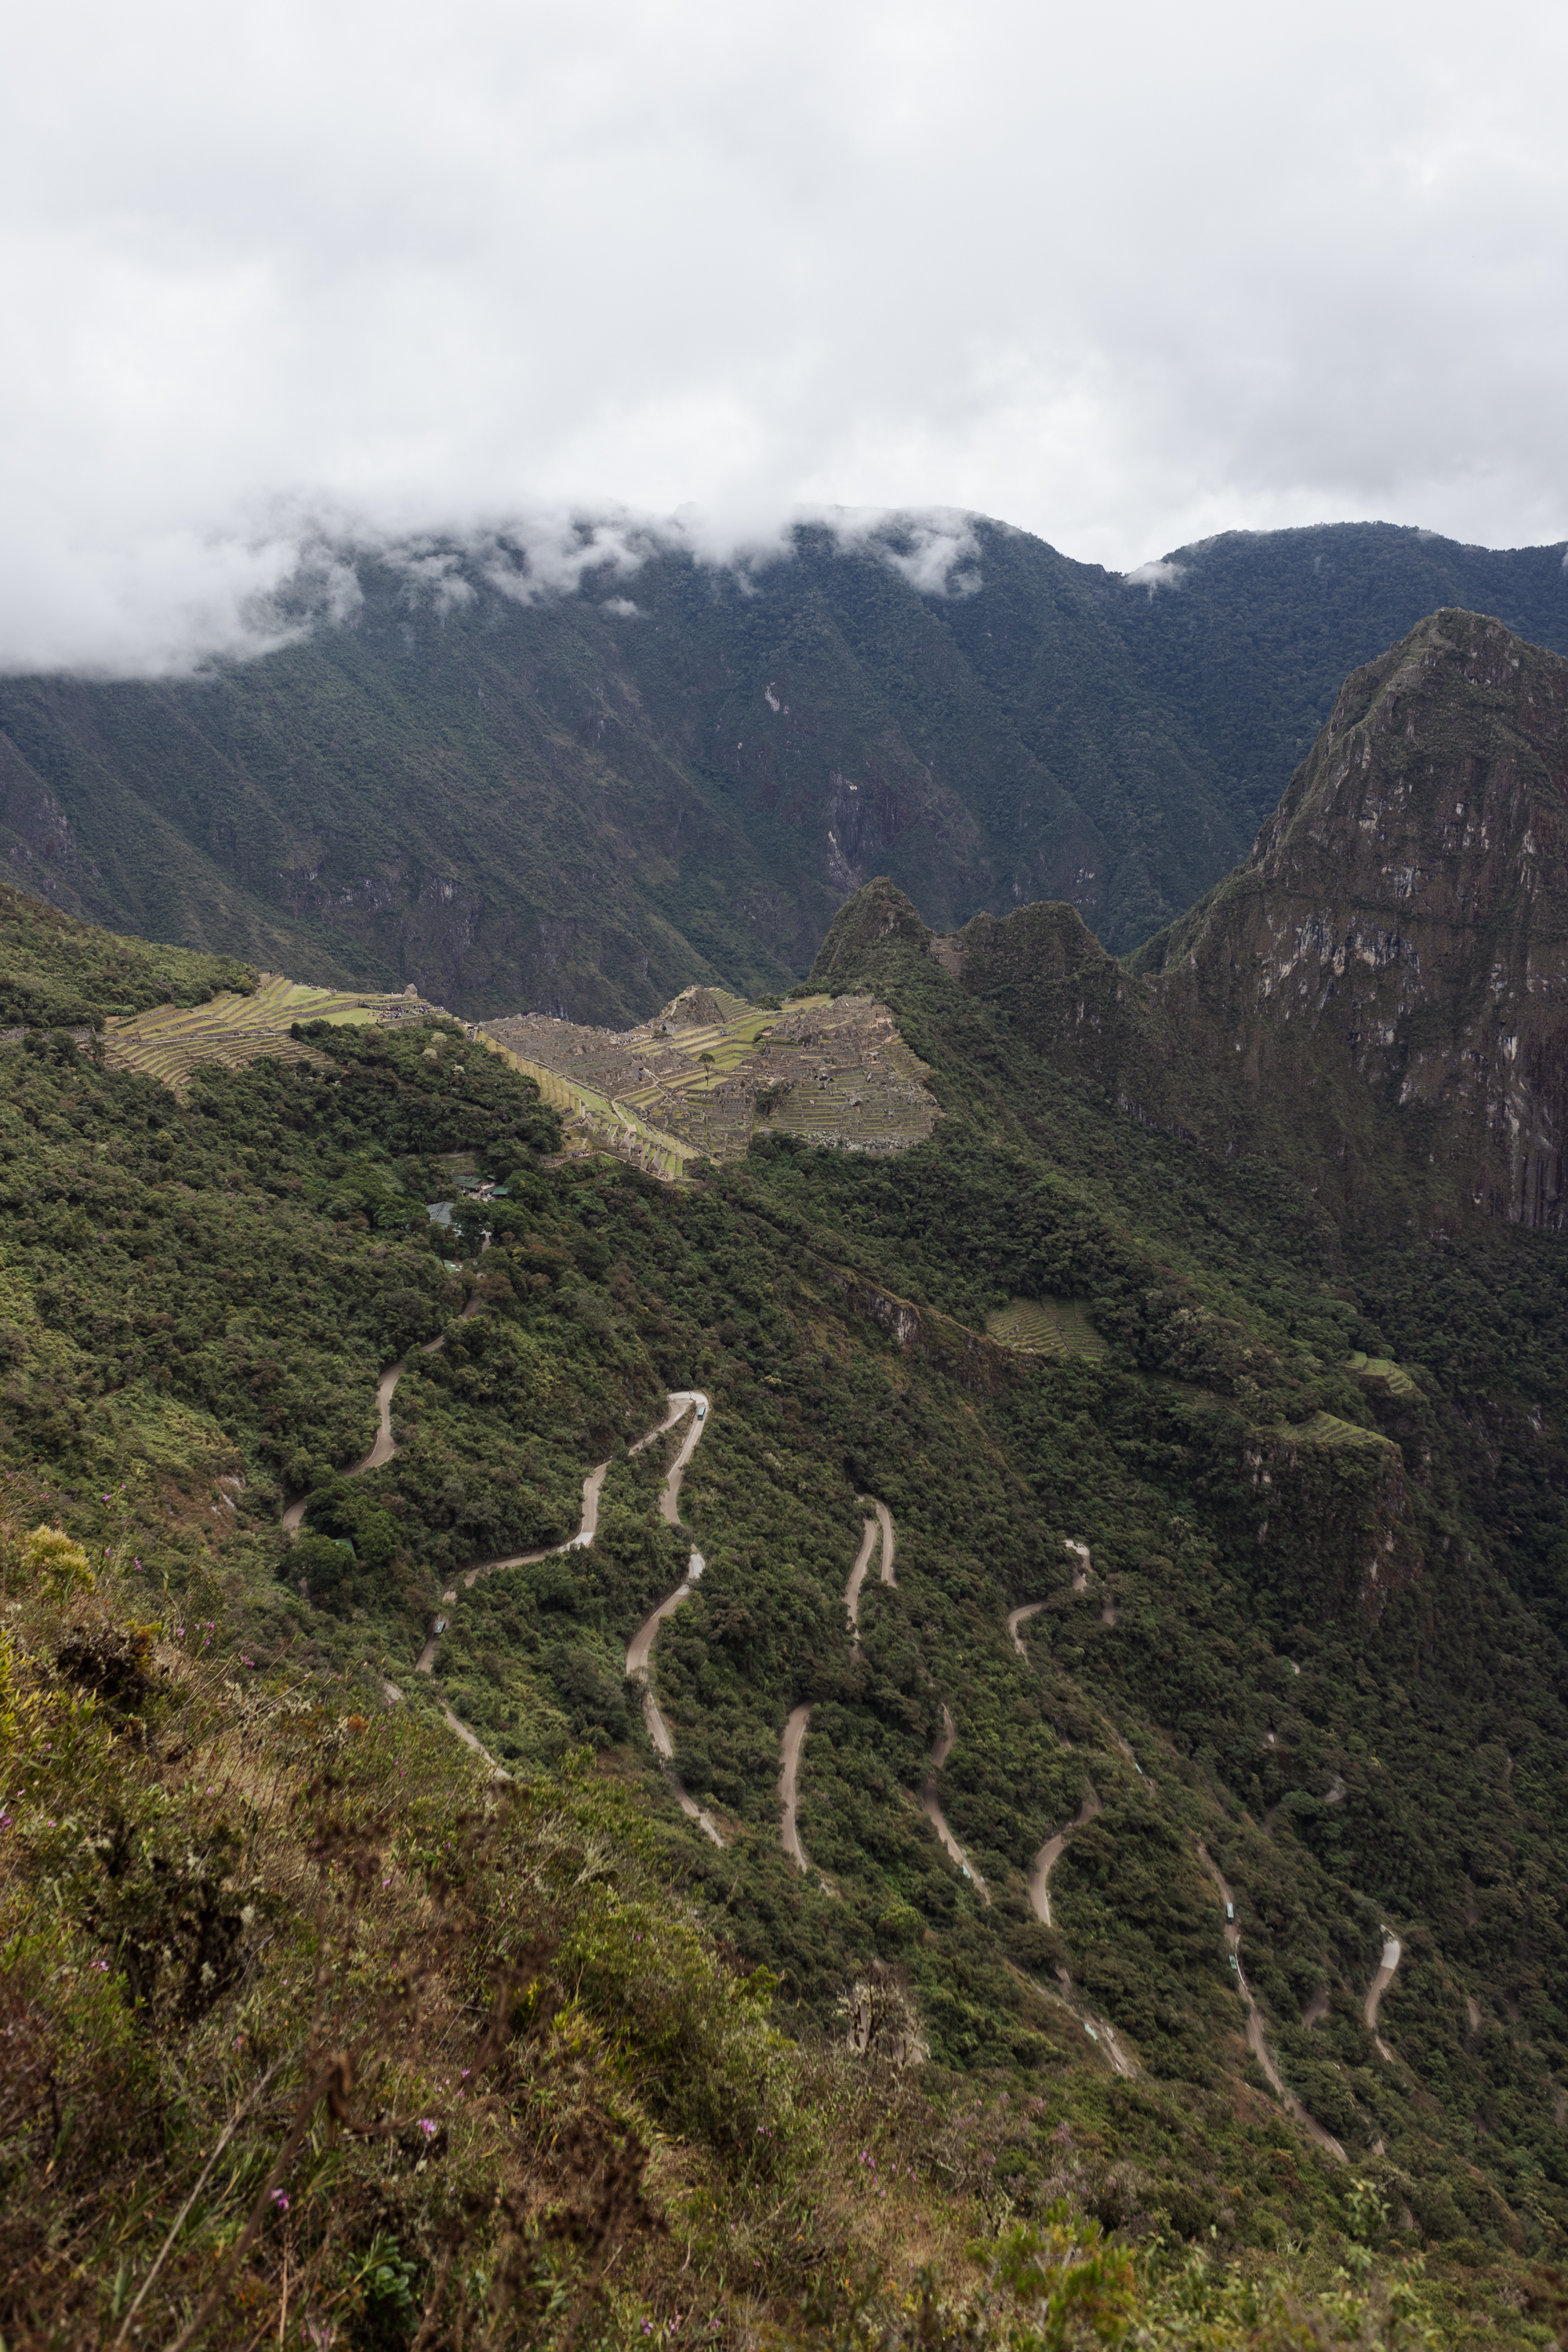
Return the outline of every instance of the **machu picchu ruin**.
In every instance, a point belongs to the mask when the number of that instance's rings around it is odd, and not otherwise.
[[[904,1043],[889,1009],[864,994],[815,994],[762,1005],[710,987],[692,987],[673,999],[649,1021],[626,1032],[593,1028],[541,1013],[521,1014],[482,1024],[479,1034],[542,1087],[545,1098],[567,1117],[569,1149],[610,1149],[660,1175],[676,1179],[698,1158],[724,1161],[742,1157],[759,1126],[858,1152],[898,1152],[930,1137],[939,1114],[924,1066]]]

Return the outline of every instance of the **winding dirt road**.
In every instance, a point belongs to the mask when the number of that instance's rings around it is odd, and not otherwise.
[[[799,1835],[797,1815],[797,1787],[801,1757],[812,1711],[808,1703],[794,1708],[786,1720],[781,1745],[781,1767],[778,1790],[781,1808],[781,1833],[784,1850],[804,1874],[811,1868]],[[871,1498],[870,1506],[875,1516],[863,1523],[863,1538],[846,1588],[845,1604],[854,1655],[859,1654],[858,1621],[859,1596],[874,1549],[880,1546],[879,1581],[888,1586],[897,1585],[894,1572],[895,1541],[892,1518],[886,1506]]]
[[[930,1756],[928,1775],[920,1799],[922,1811],[934,1826],[943,1848],[975,1889],[984,1904],[989,1908],[990,1897],[984,1879],[971,1863],[965,1852],[953,1836],[939,1804],[937,1793],[937,1779],[954,1746],[956,1736],[951,1712],[944,1702],[942,1708],[942,1728]]]
[[[1264,2034],[1261,2016],[1239,1957],[1241,1929],[1234,1920],[1235,1902],[1232,1890],[1201,1841],[1195,1849],[1200,1864],[1215,1885],[1228,1916],[1223,1932],[1246,2011],[1246,2037],[1248,2047],[1284,2108],[1314,2142],[1344,2164],[1350,2162],[1342,2145],[1314,2118],[1282,2081]]]
[[[689,1597],[706,1565],[693,1548],[682,1582],[650,1612],[626,1647],[626,1674],[641,1684],[644,1723],[679,1808],[721,1848],[725,1841],[709,1813],[693,1800],[673,1769],[674,1742],[650,1686],[651,1655],[660,1625]],[[1285,2085],[1268,2049],[1259,2011],[1240,1959],[1240,1927],[1230,1917],[1223,1931],[1246,2012],[1247,2043],[1284,2108],[1313,2141],[1343,2164],[1346,2152]],[[691,1424],[663,1482],[658,1508],[667,1524],[679,1528],[679,1496],[683,1475],[708,1425],[711,1403],[701,1391],[668,1391],[666,1416],[628,1450],[638,1454],[690,1412]],[[811,1866],[798,1832],[798,1772],[812,1711],[808,1703],[792,1709],[783,1732],[779,1791],[783,1848],[804,1874]],[[938,1797],[938,1779],[957,1740],[951,1710],[942,1703],[942,1731],[931,1750],[920,1803],[948,1855],[989,1907],[989,1890],[945,1820]],[[844,1595],[848,1626],[858,1653],[859,1598],[874,1551],[879,1548],[879,1581],[894,1586],[895,1535],[888,1507],[874,1501]],[[465,1588],[502,1569],[526,1565],[593,1544],[603,1487],[611,1465],[606,1460],[585,1474],[579,1530],[558,1547],[477,1563],[460,1580]],[[1070,1836],[1104,1809],[1091,1785],[1074,1820],[1045,1842],[1035,1856],[1026,1880],[1031,1906],[1043,1925],[1052,1927],[1048,1879]],[[347,1475],[359,1475],[385,1465],[399,1452],[392,1431],[391,1406],[406,1359],[384,1370],[375,1390],[378,1428],[372,1448]],[[1395,2054],[1377,2032],[1379,2004],[1402,1958],[1401,1941],[1385,1927],[1382,1958],[1363,2000],[1363,2018],[1382,2059],[1392,2063]],[[1060,1966],[1058,1975],[1087,2032],[1103,2043],[1115,2072],[1127,2076],[1137,2071],[1109,2022],[1074,2002],[1071,1976]],[[1015,1652],[1027,1657],[1021,1629],[1048,1604],[1039,1601],[1016,1607],[1005,1620]],[[502,1778],[510,1777],[450,1707],[442,1708],[449,1727]],[[1075,1558],[1072,1590],[1086,1591],[1091,1564],[1089,1546],[1066,1538],[1063,1547]],[[1200,1842],[1197,1859],[1233,1916],[1235,1899],[1220,1871]],[[433,1631],[416,1663],[416,1671],[433,1673],[440,1635]],[[292,1532],[301,1526],[307,1496],[287,1508],[282,1524]],[[481,1307],[477,1291],[458,1319],[468,1320]],[[445,1344],[443,1336],[425,1344],[421,1352],[435,1352]],[[1116,1744],[1136,1766],[1131,1748],[1113,1733]],[[1114,1607],[1107,1601],[1104,1622],[1114,1624]]]
[[[667,1475],[659,1502],[660,1514],[669,1526],[680,1526],[678,1498],[684,1473],[706,1428],[710,1402],[704,1392],[695,1391],[668,1391],[668,1409],[665,1421],[630,1449],[634,1454],[642,1450],[676,1423],[686,1411],[694,1407],[692,1423]]]
[[[359,1476],[391,1461],[399,1451],[391,1426],[391,1402],[408,1360],[397,1360],[380,1375],[375,1392],[378,1424],[376,1435],[369,1453],[343,1475],[349,1476]],[[281,1523],[291,1534],[300,1530],[309,1498],[306,1495],[286,1507]],[[481,1310],[482,1302],[476,1289],[456,1318],[461,1323],[469,1320]],[[436,1353],[445,1347],[445,1334],[421,1345],[417,1352]]]
[[[1048,1892],[1049,1876],[1073,1832],[1083,1826],[1103,1811],[1102,1801],[1090,1784],[1076,1818],[1044,1843],[1036,1854],[1028,1874],[1028,1890],[1031,1905],[1041,1923],[1049,1928],[1053,1924]]]
[[[871,1517],[863,1523],[863,1538],[846,1588],[845,1603],[854,1652],[859,1652],[858,1609],[860,1590],[874,1549],[878,1545],[879,1531],[877,1520]]]
[[[1364,2000],[1363,2017],[1380,2056],[1386,2062],[1393,2063],[1395,2054],[1377,2032],[1377,2019],[1381,2000],[1397,1968],[1402,1955],[1401,1941],[1385,1927],[1382,1930],[1384,1939],[1381,1961]]]
[[[627,1645],[625,1675],[642,1684],[642,1713],[650,1739],[666,1769],[666,1778],[683,1812],[699,1824],[716,1845],[726,1843],[709,1813],[695,1802],[673,1769],[674,1743],[650,1685],[651,1653],[659,1627],[690,1594],[705,1568],[702,1553],[693,1549],[681,1583],[648,1615]],[[674,1425],[684,1412],[690,1410],[693,1420],[664,1482],[658,1507],[667,1523],[679,1528],[679,1496],[683,1474],[709,1423],[710,1402],[703,1391],[669,1391],[667,1418],[631,1450],[638,1451]]]
[[[510,1555],[478,1563],[461,1573],[458,1580],[465,1590],[471,1589],[477,1581],[506,1569],[535,1564],[545,1559],[591,1546],[597,1529],[598,1507],[604,1483],[611,1465],[606,1461],[592,1468],[584,1480],[581,1521],[577,1531],[562,1544],[521,1555]],[[433,1673],[441,1634],[433,1629],[416,1663],[416,1672]],[[455,1604],[458,1595],[455,1588],[442,1593],[443,1605]]]
[[[1007,1631],[1018,1655],[1026,1658],[1028,1654],[1020,1629],[1026,1622],[1044,1610],[1047,1604],[1043,1601],[1019,1607],[1011,1612],[1006,1620]]]
[[[781,1828],[783,1847],[803,1874],[811,1868],[798,1832],[796,1788],[800,1757],[810,1718],[811,1706],[805,1703],[793,1709],[786,1721],[782,1741],[779,1793],[782,1811]]]
[[[779,1787],[782,1839],[784,1850],[803,1873],[811,1868],[799,1835],[797,1811],[798,1769],[812,1712],[808,1704],[795,1707],[786,1720],[782,1743]],[[989,1907],[990,1898],[984,1881],[953,1835],[942,1811],[937,1793],[938,1777],[954,1745],[956,1736],[950,1710],[942,1704],[942,1729],[931,1751],[920,1805],[932,1824],[946,1853]],[[872,1500],[875,1519],[865,1521],[863,1538],[845,1592],[845,1605],[855,1650],[858,1652],[858,1601],[875,1544],[880,1543],[879,1581],[894,1587],[895,1535],[890,1513],[884,1504]]]
[[[1048,1878],[1072,1833],[1103,1811],[1102,1800],[1089,1784],[1076,1818],[1040,1847],[1031,1864],[1027,1883],[1031,1906],[1043,1926],[1053,1927],[1048,1891]],[[1115,2028],[1105,2018],[1089,2010],[1075,1991],[1072,1978],[1064,1963],[1056,1969],[1064,2001],[1089,2038],[1103,2046],[1114,2073],[1131,2079],[1138,2068],[1121,2042]]]
[[[1027,1657],[1027,1653],[1020,1629],[1049,1604],[1043,1601],[1022,1605],[1010,1612],[1006,1619],[1007,1631],[1018,1655]],[[1071,1588],[1074,1592],[1081,1592],[1087,1590],[1091,1560],[1089,1547],[1080,1541],[1064,1538],[1063,1547],[1078,1562],[1072,1574]],[[1115,1622],[1114,1603],[1107,1601],[1101,1622],[1112,1626]]]
[[[701,1554],[693,1549],[682,1583],[652,1612],[627,1645],[626,1674],[643,1683],[643,1720],[679,1807],[719,1846],[725,1842],[708,1812],[695,1803],[671,1768],[674,1742],[648,1685],[651,1651],[660,1624],[687,1599],[706,1566]],[[678,1501],[683,1474],[707,1425],[710,1402],[703,1391],[668,1391],[666,1417],[627,1450],[635,1455],[654,1442],[690,1412],[693,1423],[666,1477],[660,1495],[660,1514],[669,1524],[679,1526]],[[596,1534],[600,1500],[611,1463],[607,1460],[594,1466],[584,1476],[579,1529],[563,1543],[524,1554],[505,1556],[474,1564],[458,1580],[464,1589],[503,1570],[530,1565],[592,1545]],[[433,1674],[444,1624],[432,1631],[416,1662],[416,1671]],[[377,1389],[390,1446],[389,1404],[400,1366],[394,1366]],[[488,1755],[471,1730],[447,1708],[447,1717],[454,1730],[481,1755]],[[456,1604],[456,1587],[443,1595],[444,1605]]]
[[[886,1586],[897,1587],[894,1570],[895,1539],[891,1516],[886,1506],[874,1500],[870,1503],[875,1517],[865,1522],[863,1539],[846,1589],[845,1603],[855,1652],[859,1652],[858,1622],[859,1597],[873,1549],[880,1540],[879,1581]]]

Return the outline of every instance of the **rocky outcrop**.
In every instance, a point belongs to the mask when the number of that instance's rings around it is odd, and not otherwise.
[[[1258,1575],[1284,1614],[1378,1617],[1393,1597],[1416,1580],[1423,1569],[1401,1448],[1387,1437],[1321,1412],[1301,1425],[1254,1430],[1243,1450]]]
[[[1351,1076],[1383,1108],[1398,1115],[1407,1147],[1479,1208],[1533,1226],[1563,1224],[1568,1202],[1568,661],[1530,646],[1492,620],[1445,611],[1346,683],[1331,718],[1246,864],[1141,959],[1171,1019],[1209,1031],[1246,1097],[1293,1074],[1318,1075],[1338,1097]]]
[[[969,1392],[987,1397],[1006,1386],[1019,1375],[1021,1360],[993,1341],[942,1315],[900,1297],[848,1268],[818,1262],[817,1275],[832,1285],[848,1309],[873,1323],[901,1352],[913,1350]]]
[[[1297,1170],[1331,1205],[1357,1209],[1391,1199],[1390,1176],[1426,1198],[1429,1214],[1470,1208],[1540,1228],[1568,1223],[1568,661],[1524,643],[1494,620],[1445,610],[1345,683],[1331,718],[1243,866],[1124,966],[1110,960],[1066,905],[1026,908],[998,923],[984,917],[929,950],[967,989],[1006,1009],[1037,1050],[1138,1118],[1187,1133],[1228,1154],[1255,1150]]]

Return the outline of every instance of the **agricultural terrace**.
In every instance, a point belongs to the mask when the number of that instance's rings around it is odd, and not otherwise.
[[[221,992],[197,1007],[159,1006],[130,1019],[108,1020],[104,1031],[104,1061],[110,1069],[139,1071],[160,1080],[182,1098],[195,1072],[205,1064],[239,1067],[262,1055],[294,1062],[322,1062],[322,1055],[289,1035],[293,1024],[322,1020],[337,1025],[395,1023],[422,1018],[436,1011],[413,993],[346,992],[294,982],[276,974],[263,974],[252,993]]]
[[[985,1328],[989,1336],[1002,1345],[1022,1352],[1096,1360],[1107,1354],[1107,1344],[1089,1321],[1082,1305],[1073,1300],[1012,1298],[1005,1307],[986,1316]]]

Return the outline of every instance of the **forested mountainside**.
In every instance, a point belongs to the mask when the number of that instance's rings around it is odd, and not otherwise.
[[[1535,1226],[1563,1223],[1568,1124],[1568,665],[1474,614],[1437,613],[1346,682],[1331,719],[1247,859],[1193,909],[1122,965],[1110,959],[1068,907],[1038,905],[931,941],[931,953],[1054,1062],[1137,1118],[1193,1136],[1227,1155],[1257,1151],[1292,1170],[1339,1218],[1369,1234],[1391,1222],[1440,1231],[1470,1208]],[[847,917],[858,940],[866,917]]]
[[[341,555],[357,578],[357,607],[277,653],[179,683],[0,680],[0,847],[14,882],[93,920],[335,985],[417,988],[469,1016],[530,1010],[626,1025],[693,982],[772,992],[801,978],[837,906],[869,876],[887,873],[939,930],[1039,899],[1070,902],[1112,953],[1132,948],[1180,915],[1241,857],[1329,712],[1343,676],[1445,604],[1491,613],[1539,646],[1568,652],[1568,585],[1560,548],[1493,552],[1381,524],[1221,537],[1125,581],[1004,525],[977,519],[941,593],[924,592],[897,528],[857,547],[803,527],[787,561],[717,572],[670,552],[584,575],[580,593],[542,593],[507,544]]]
[[[507,1055],[437,1012],[356,1001],[282,1037],[237,1018],[211,964],[160,952],[158,988],[192,1004],[176,1065],[141,1053],[119,942],[12,899],[0,950],[75,1019],[0,1045],[0,1936],[8,2073],[0,2091],[0,2331],[7,2344],[865,2343],[920,2346],[1549,2344],[1563,2328],[1568,2207],[1568,1538],[1563,1243],[1457,1195],[1444,1219],[1405,1216],[1398,1169],[1372,1154],[1358,1187],[1316,1192],[1277,1157],[1136,1118],[935,944],[910,899],[879,879],[840,911],[797,1005],[827,1003],[806,1084],[848,1033],[868,1066],[890,1019],[931,1109],[871,1150],[819,1146],[759,1083],[746,1148],[670,1183],[634,1161],[637,1138],[561,1118]],[[1507,745],[1521,726],[1512,671],[1476,685]],[[1350,694],[1352,735],[1400,674],[1377,667]],[[1463,710],[1447,655],[1411,707]],[[647,1081],[694,1118],[674,1047]]]

